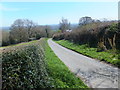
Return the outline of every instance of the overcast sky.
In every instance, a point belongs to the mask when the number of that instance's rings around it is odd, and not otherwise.
[[[81,17],[88,16],[92,17],[94,19],[98,19],[102,20],[104,18],[108,18],[106,19],[113,20],[118,19],[118,3],[116,2],[73,2],[75,3],[71,2],[15,2],[2,2],[0,5],[0,9],[2,12],[1,11],[2,19],[2,25],[5,26],[9,26],[17,19],[28,19],[32,20],[40,25],[53,24],[58,24],[62,17],[66,18],[72,23],[78,23],[78,22]]]

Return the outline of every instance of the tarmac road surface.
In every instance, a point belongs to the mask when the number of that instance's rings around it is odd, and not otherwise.
[[[101,62],[98,60],[93,59],[83,55],[77,53],[62,46],[58,44],[53,41],[51,40],[53,39],[49,39],[48,42],[49,45],[54,52],[63,63],[76,75],[80,77],[86,85],[92,88],[120,88],[117,86],[120,86],[118,82],[120,81],[120,79],[118,79],[118,74],[119,76],[118,70],[120,70],[116,67],[110,65],[103,62]]]

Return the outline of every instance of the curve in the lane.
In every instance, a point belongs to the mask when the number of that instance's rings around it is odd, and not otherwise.
[[[116,67],[111,66],[107,64],[101,62],[85,56],[77,53],[73,51],[63,47],[60,45],[56,43],[50,39],[49,38],[48,43],[49,45],[54,52],[58,57],[59,58],[63,61],[66,66],[68,66],[69,69],[83,80],[89,87],[96,88],[118,88],[118,68]]]

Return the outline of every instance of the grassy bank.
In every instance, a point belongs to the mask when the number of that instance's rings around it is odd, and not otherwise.
[[[15,46],[20,46],[30,44],[34,43],[39,40],[33,40],[35,41],[24,42],[16,44],[13,44],[8,46],[4,46],[0,47],[2,49],[3,48],[7,48]]]
[[[120,55],[115,53],[110,52],[112,51],[102,52],[97,52],[97,48],[90,48],[86,45],[81,45],[75,44],[66,40],[60,40],[55,42],[57,42],[57,43],[65,47],[75,51],[82,54],[96,59],[107,62],[108,63],[110,63],[116,66],[120,67]]]
[[[56,88],[87,88],[87,86],[78,78],[72,73],[70,71],[61,60],[58,59],[58,58],[51,49],[48,45],[46,42],[45,55],[47,65],[48,73],[50,76],[51,77],[54,79],[54,84]]]

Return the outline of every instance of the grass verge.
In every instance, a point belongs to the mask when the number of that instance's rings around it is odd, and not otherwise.
[[[112,53],[111,51],[103,52],[97,52],[97,48],[91,48],[86,45],[83,45],[75,44],[67,40],[61,40],[57,41],[54,41],[57,43],[67,48],[82,54],[96,59],[107,62],[107,63],[111,63],[111,64],[116,66],[119,67],[120,67],[120,54]]]
[[[71,72],[70,71],[65,65],[54,53],[48,45],[46,40],[45,56],[47,65],[48,73],[50,76],[51,77],[54,79],[54,82],[53,82],[55,86],[53,87],[60,88],[88,88],[82,81]]]

